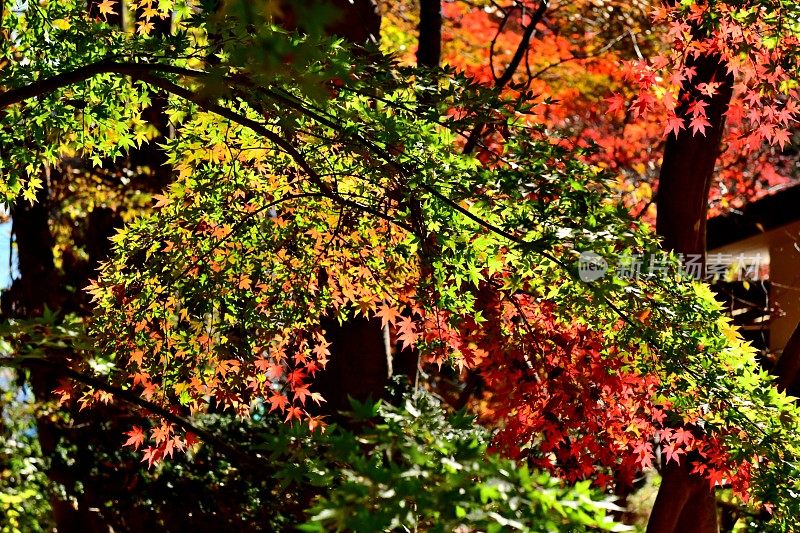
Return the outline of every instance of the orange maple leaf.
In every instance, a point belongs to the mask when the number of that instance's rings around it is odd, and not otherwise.
[[[122,445],[125,446],[133,446],[136,451],[143,443],[145,439],[145,435],[141,427],[136,425],[131,429],[133,430],[123,433],[130,438]]]

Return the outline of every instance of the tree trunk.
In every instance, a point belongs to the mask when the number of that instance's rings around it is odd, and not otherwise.
[[[46,308],[55,311],[60,311],[70,296],[64,292],[64,285],[56,268],[53,253],[54,240],[49,225],[49,186],[52,177],[50,169],[45,169],[44,186],[37,192],[36,204],[20,198],[11,209],[12,232],[16,245],[19,276],[4,294],[2,304],[3,316],[29,319],[42,316]],[[36,420],[37,435],[43,457],[49,459],[47,474],[50,480],[65,487],[67,495],[72,494],[71,486],[76,482],[75,468],[62,461],[57,452],[60,441],[66,437],[59,424],[46,410]],[[60,497],[58,491],[54,491],[50,501],[54,521],[60,533],[88,533],[108,531],[108,527],[97,513],[91,510],[92,505],[84,505],[82,496],[78,494],[76,504]],[[37,403],[44,404],[53,400],[52,392],[58,383],[58,376],[44,367],[30,369],[30,384]],[[89,465],[79,465],[88,469]]]
[[[777,378],[777,384],[780,390],[786,391],[790,395],[797,397],[800,392],[800,322],[793,332],[790,338],[782,352],[772,372]]]
[[[717,82],[721,85],[707,107],[707,119],[711,124],[703,135],[694,135],[687,127],[676,136],[671,134],[666,144],[660,175],[657,196],[657,232],[663,239],[664,248],[686,256],[691,255],[699,256],[704,264],[705,257],[706,225],[709,192],[724,127],[724,115],[732,95],[733,79],[718,56],[700,56],[686,63],[698,70],[691,89],[680,91],[678,115],[688,121],[687,104],[692,100],[701,98],[695,87],[701,83]],[[647,528],[647,533],[716,533],[718,529],[714,494],[705,481],[690,473],[686,460],[680,465],[667,465],[662,473],[662,482]]]
[[[400,350],[392,345],[388,328],[382,328],[379,320],[356,317],[341,325],[331,319],[322,322],[327,333],[331,353],[326,370],[319,375],[314,385],[326,399],[325,411],[332,412],[349,409],[349,396],[362,402],[370,397],[375,400],[380,398],[388,399],[386,388],[392,375],[404,375],[414,384],[417,368],[417,356],[413,350]],[[338,20],[328,26],[328,31],[354,44],[377,43],[380,38],[381,19],[373,0],[337,0],[332,3],[342,11]]]
[[[442,23],[441,0],[420,0],[420,22],[418,28],[419,33],[417,54],[416,54],[418,66],[422,67],[435,68],[439,67],[441,58],[441,31]]]
[[[380,39],[381,16],[374,0],[330,0],[329,4],[333,7],[336,13],[330,22],[324,26],[326,33],[338,36],[353,44],[362,45],[370,43],[378,43]],[[313,2],[293,0],[281,2],[280,18],[276,22],[288,30],[295,30],[303,26],[298,16],[304,10],[297,7],[306,8]]]

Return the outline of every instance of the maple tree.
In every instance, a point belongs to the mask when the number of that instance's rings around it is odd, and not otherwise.
[[[573,495],[549,475],[571,482],[590,479],[599,491],[630,484],[636,473],[654,464],[659,449],[665,465],[682,465],[709,487],[730,486],[744,508],[767,511],[772,528],[790,529],[799,510],[791,492],[798,481],[798,407],[773,385],[706,286],[688,276],[647,225],[659,150],[681,142],[726,143],[732,168],[785,147],[796,111],[794,30],[755,4],[678,4],[656,9],[655,20],[669,29],[641,45],[653,57],[627,61],[612,46],[630,38],[635,53],[643,54],[631,30],[613,26],[577,34],[573,15],[593,6],[566,5],[549,18],[547,3],[515,3],[497,20],[497,5],[442,4],[443,23],[456,20],[468,30],[443,34],[443,68],[435,69],[438,54],[414,56],[426,69],[403,64],[372,46],[353,47],[325,34],[325,19],[297,17],[298,33],[272,24],[287,13],[247,2],[226,2],[215,11],[186,2],[103,2],[88,11],[80,3],[60,2],[4,11],[3,121],[0,194],[15,205],[15,222],[41,208],[52,168],[79,175],[87,168],[110,169],[141,149],[155,149],[172,172],[164,191],[122,191],[125,219],[87,292],[92,297],[62,319],[49,314],[50,299],[17,306],[5,332],[4,364],[23,369],[47,368],[65,378],[55,389],[61,403],[90,411],[124,400],[146,410],[151,419],[129,424],[119,445],[138,451],[149,469],[208,443],[247,467],[260,464],[257,457],[196,422],[219,412],[281,419],[277,431],[306,431],[291,453],[314,458],[313,446],[331,447],[331,462],[353,462],[348,474],[361,483],[379,454],[350,445],[345,461],[340,440],[357,440],[335,424],[319,385],[339,344],[332,330],[359,320],[381,322],[401,350],[414,350],[429,373],[470,371],[484,382],[480,420],[496,429],[491,449],[546,472],[533,483],[524,467],[510,477],[535,513],[518,515],[505,488],[485,486],[451,509],[433,500],[420,502],[415,515],[402,516],[408,500],[383,487],[377,501],[344,483],[341,491],[315,496],[316,527],[367,528],[342,510],[382,501],[388,513],[376,528],[395,528],[400,520],[431,528],[445,516],[477,527],[534,529],[541,511],[555,523],[609,528],[601,494],[578,486],[590,518],[552,503],[537,507],[542,489],[560,487],[562,499]],[[408,399],[404,413],[385,406],[370,438],[388,450],[401,438],[399,462],[380,463],[387,469],[425,468],[447,494],[517,467],[485,452],[486,435],[441,421],[434,428],[403,420],[420,408]],[[582,252],[593,251],[613,267],[605,277],[589,284],[578,275],[577,260]],[[633,280],[617,272],[618,258],[634,253],[650,257],[652,268]],[[464,437],[424,458],[413,455],[417,437],[430,445],[462,430]],[[146,117],[156,99],[175,134],[161,136]],[[626,10],[626,23],[648,21],[644,4]],[[50,273],[71,260],[65,251],[38,268]],[[721,105],[715,105],[731,76],[741,80]],[[389,49],[411,31],[396,21]],[[103,189],[131,178],[109,171]],[[696,63],[712,57],[716,64],[707,78]],[[711,184],[701,180],[699,202],[705,207]],[[541,77],[563,66],[567,73],[546,83]],[[124,10],[133,16],[126,25],[110,22]],[[537,47],[533,65],[526,45],[535,34]],[[500,507],[484,515],[476,501]],[[660,228],[670,249],[684,251]],[[153,31],[166,18],[174,31]],[[442,409],[416,397],[430,413]],[[278,448],[274,457],[298,464]],[[619,185],[632,194],[619,202]]]

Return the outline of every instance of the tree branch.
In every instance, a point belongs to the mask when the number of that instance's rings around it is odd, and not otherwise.
[[[298,150],[288,141],[262,124],[210,100],[197,93],[164,78],[153,76],[152,71],[197,77],[211,76],[206,73],[163,64],[127,63],[106,60],[82,67],[0,94],[0,109],[4,109],[12,105],[28,99],[46,95],[64,87],[78,83],[99,74],[112,73],[129,76],[134,79],[159,88],[193,103],[201,108],[246,127],[265,137],[287,153],[306,174],[311,182],[316,185],[325,196],[340,204],[372,214],[413,233],[412,227],[370,207],[342,197],[329,187]]]
[[[548,6],[548,0],[540,0],[538,8],[531,16],[531,22],[526,26],[519,44],[512,58],[503,74],[500,78],[496,79],[495,88],[500,89],[504,88],[513,77],[526,53],[529,46],[530,40],[534,34],[536,27],[542,19]],[[485,127],[485,122],[479,122],[471,132],[463,150],[464,155],[472,152],[476,147]]]
[[[112,394],[114,397],[141,408],[163,419],[197,435],[204,441],[237,462],[242,466],[264,468],[265,464],[263,460],[243,452],[216,434],[196,425],[188,419],[147,400],[132,391],[123,389],[95,377],[77,371],[65,365],[51,361],[41,357],[22,356],[14,358],[4,357],[0,358],[0,366],[28,368],[38,367],[53,371],[57,374],[83,384]]]

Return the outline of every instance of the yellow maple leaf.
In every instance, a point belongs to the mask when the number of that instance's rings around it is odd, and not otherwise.
[[[116,13],[114,10],[114,4],[115,4],[114,0],[105,0],[99,4],[98,3],[98,8],[101,15],[106,19],[108,15],[115,15]]]

